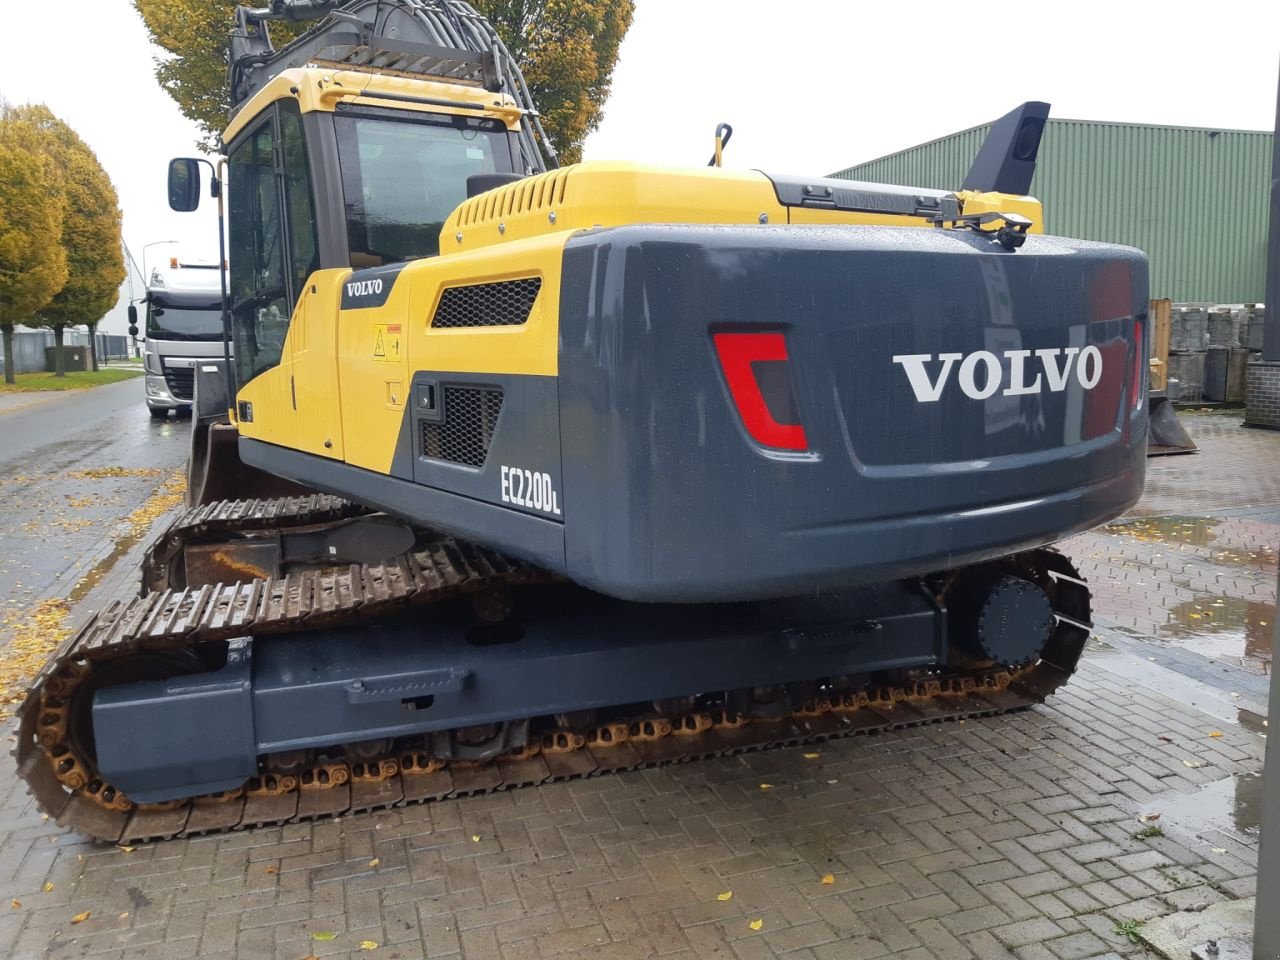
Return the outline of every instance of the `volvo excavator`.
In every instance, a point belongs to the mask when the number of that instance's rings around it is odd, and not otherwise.
[[[493,28],[462,0],[273,0],[269,8],[237,10],[230,51],[231,117],[210,189],[226,209],[230,268],[224,320],[234,338],[234,362],[199,364],[189,508],[146,551],[141,594],[114,601],[50,657],[22,705],[16,761],[39,806],[59,823],[111,843],[275,824],[1020,709],[1042,701],[1072,675],[1090,633],[1089,588],[1054,542],[1120,515],[1142,492],[1147,436],[1146,257],[1131,248],[1043,235],[1029,186],[1048,105],[1029,102],[996,123],[962,188],[952,192],[735,170],[713,164],[682,169],[598,161],[559,167],[522,74]],[[193,210],[206,190],[198,161],[176,160],[170,170],[170,206]],[[268,23],[315,21],[277,50]]]

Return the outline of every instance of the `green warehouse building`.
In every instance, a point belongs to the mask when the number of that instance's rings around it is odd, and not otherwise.
[[[1047,120],[1031,193],[1043,202],[1046,233],[1127,244],[1145,250],[1151,262],[1151,296],[1180,302],[1252,303],[1264,300],[1272,132],[1263,132],[1055,119]],[[987,123],[833,173],[838,178],[952,190],[959,187],[989,129]]]

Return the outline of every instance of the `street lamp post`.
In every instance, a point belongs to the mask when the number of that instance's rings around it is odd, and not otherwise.
[[[146,244],[142,247],[143,263],[144,272],[146,267],[146,251],[151,247],[159,245],[174,244],[179,241],[174,240],[160,240]],[[144,283],[148,281],[149,275],[144,273]]]

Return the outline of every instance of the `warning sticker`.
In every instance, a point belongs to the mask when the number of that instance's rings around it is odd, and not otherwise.
[[[380,361],[399,362],[401,357],[402,328],[400,324],[375,324],[373,328],[374,332],[373,358]]]

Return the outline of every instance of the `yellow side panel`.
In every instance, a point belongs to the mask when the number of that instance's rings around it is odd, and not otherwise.
[[[451,257],[422,260],[407,265],[397,277],[384,307],[342,311],[338,323],[339,387],[342,410],[345,462],[385,474],[390,471],[415,372],[518,374],[556,376],[558,368],[558,325],[560,272],[564,245],[570,234],[564,232]],[[540,291],[527,322],[522,325],[436,329],[429,326],[442,293],[448,287],[531,277],[542,278]]]
[[[408,403],[409,370],[403,340],[413,319],[421,310],[415,306],[410,273],[430,260],[407,266],[397,277],[383,306],[339,311],[342,283],[351,276],[349,271],[335,271],[330,311],[336,319],[337,379],[333,393],[341,397],[340,405],[344,458],[347,463],[388,475]],[[393,348],[390,342],[401,337],[401,345]]]
[[[340,460],[344,457],[343,432],[337,358],[337,328],[343,280],[351,273],[345,268],[320,271],[313,274],[304,288],[288,334],[287,345],[292,351],[293,385],[296,400],[295,437],[288,445],[302,451]]]
[[[242,421],[238,424],[240,435],[269,443],[293,447],[295,442],[295,412],[293,408],[291,383],[292,365],[287,337],[282,360],[279,365],[256,376],[247,384],[240,385],[237,395],[237,401],[251,403],[253,410],[252,422]]]
[[[411,370],[555,376],[558,371],[558,328],[560,280],[564,246],[571,233],[563,232],[423,263],[419,269],[411,267],[414,284],[414,316],[420,321],[411,325],[408,346]],[[524,325],[438,329],[429,326],[442,292],[449,287],[531,277],[541,277],[542,284],[528,320]]]

